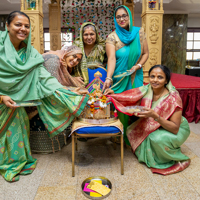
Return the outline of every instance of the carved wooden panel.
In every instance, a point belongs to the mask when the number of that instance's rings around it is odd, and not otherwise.
[[[149,52],[149,61],[150,67],[151,67],[157,64],[161,64],[159,63],[158,62],[158,56],[159,50],[156,48],[151,48]]]
[[[36,26],[35,22],[35,20],[36,22],[35,17],[31,16],[28,17],[30,17],[31,27],[31,45],[35,46],[34,45],[35,39],[35,33],[36,35],[35,30]]]
[[[40,41],[40,52],[41,54],[44,53],[44,45],[43,30],[43,19],[44,18],[40,17],[39,22],[39,27]]]
[[[54,33],[56,34],[52,33],[51,34],[50,38],[51,42],[51,50],[55,51],[58,50],[58,45],[59,39],[58,38],[58,34]]]
[[[150,25],[149,27],[150,31],[150,35],[149,37],[152,44],[156,44],[158,39],[159,39],[159,17],[158,17],[154,16],[156,17],[151,17],[150,20]]]

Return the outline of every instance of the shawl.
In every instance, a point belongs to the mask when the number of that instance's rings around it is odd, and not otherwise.
[[[83,57],[81,62],[75,70],[75,75],[78,76],[82,76],[86,85],[87,83],[88,85],[89,81],[88,75],[87,64],[88,62],[95,63],[103,63],[105,51],[105,42],[99,35],[97,27],[92,23],[90,22],[85,22],[87,23],[83,23],[80,30],[80,37],[77,37],[73,44],[81,48],[82,49]],[[83,29],[86,25],[90,25],[89,24],[94,26],[96,30],[96,43],[93,49],[86,59],[84,48],[83,37]]]
[[[31,46],[31,30],[28,37],[24,42],[27,44],[25,59],[22,61],[10,40],[7,28],[6,31],[0,32],[0,95],[7,95],[11,97],[15,101],[21,101],[36,100],[41,99],[50,95],[57,89],[63,86],[53,77],[50,74],[44,67],[43,64],[44,60],[41,54],[37,53],[39,52]]]
[[[131,12],[129,8],[123,5],[118,7],[124,7],[126,10],[129,16],[129,31],[128,31],[125,29],[120,27],[117,22],[116,19],[115,14],[117,13],[114,13],[114,20],[116,31],[116,33],[121,41],[125,44],[130,45],[130,49],[128,61],[128,69],[130,69],[133,67],[133,63],[135,63],[135,59],[137,56],[137,61],[140,56],[141,52],[141,49],[140,40],[138,39],[135,44],[134,40],[137,39],[137,35],[139,34],[140,27],[137,27],[133,26],[133,23],[132,16]],[[136,51],[136,48],[140,49],[138,50],[140,51]],[[136,46],[137,44],[137,48]]]
[[[64,49],[55,51],[51,51],[47,53],[43,54],[43,56],[50,54],[53,54],[58,56],[60,61],[58,65],[56,67],[58,68],[52,68],[45,65],[46,69],[52,74],[56,74],[56,76],[55,76],[60,83],[64,86],[83,87],[83,85],[73,77],[70,75],[71,69],[72,68],[65,68],[67,67],[63,65],[64,63],[63,59],[64,59],[69,56],[77,54],[81,54],[82,56],[82,52],[81,48],[80,48],[76,46],[70,46],[66,48],[66,46]]]
[[[131,116],[132,114],[124,112],[124,107],[127,106],[137,105],[144,106],[151,109],[153,95],[153,91],[150,84],[148,84],[148,85],[137,88],[131,89],[119,94],[116,94],[108,95],[111,99],[117,110],[123,113]],[[143,142],[148,135],[160,127],[160,124],[152,118],[150,117],[148,118],[140,118],[135,122],[128,127],[127,130],[127,135],[132,148],[135,151],[139,145]],[[177,107],[182,109],[182,101],[179,95],[178,91],[176,91],[175,87],[171,84],[171,80],[166,86],[169,91],[169,93],[160,98],[156,103],[156,108],[155,106],[154,111],[167,120],[171,117],[171,116],[175,111]]]

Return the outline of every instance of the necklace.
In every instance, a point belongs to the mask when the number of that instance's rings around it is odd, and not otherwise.
[[[165,87],[159,96],[155,101],[156,101],[161,97],[164,92],[165,89]],[[154,97],[155,97],[155,96],[154,95]],[[156,95],[156,97],[157,97],[157,96]]]

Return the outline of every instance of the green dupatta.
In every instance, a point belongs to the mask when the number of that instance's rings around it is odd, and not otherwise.
[[[87,23],[83,23],[80,30],[80,37],[77,37],[73,44],[81,48],[82,49],[83,57],[81,62],[77,67],[75,72],[75,76],[82,76],[86,85],[87,84],[89,83],[88,71],[87,67],[87,63],[92,62],[90,63],[95,63],[95,62],[99,63],[103,63],[105,51],[105,42],[99,35],[97,27],[92,23],[90,22],[85,22]],[[96,43],[93,49],[90,54],[86,57],[84,49],[83,36],[83,29],[86,25],[90,25],[89,24],[94,26],[96,31]]]
[[[50,74],[44,67],[43,64],[44,60],[41,54],[37,53],[39,52],[31,46],[31,30],[28,37],[24,42],[27,44],[26,50],[26,54],[22,61],[10,40],[10,37],[6,28],[6,31],[0,32],[0,91],[0,95],[7,95],[11,97],[15,101],[24,101],[41,99],[50,95],[57,89],[63,86],[53,77]]]

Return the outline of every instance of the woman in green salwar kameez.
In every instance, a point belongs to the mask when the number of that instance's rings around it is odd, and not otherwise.
[[[83,109],[88,99],[88,96],[81,96],[81,92],[77,89],[73,92],[64,87],[53,77],[50,74],[43,65],[44,61],[42,57],[31,45],[30,20],[26,14],[18,11],[13,11],[8,17],[6,27],[6,31],[0,33],[0,173],[6,180],[11,182],[19,180],[19,174],[31,174],[36,166],[36,159],[32,158],[29,142],[29,120],[26,112],[24,108],[15,106],[17,102],[33,101],[32,106],[37,105],[35,100],[43,102],[37,108],[40,116],[51,138],[63,131],[71,123],[75,116],[79,116]]]

